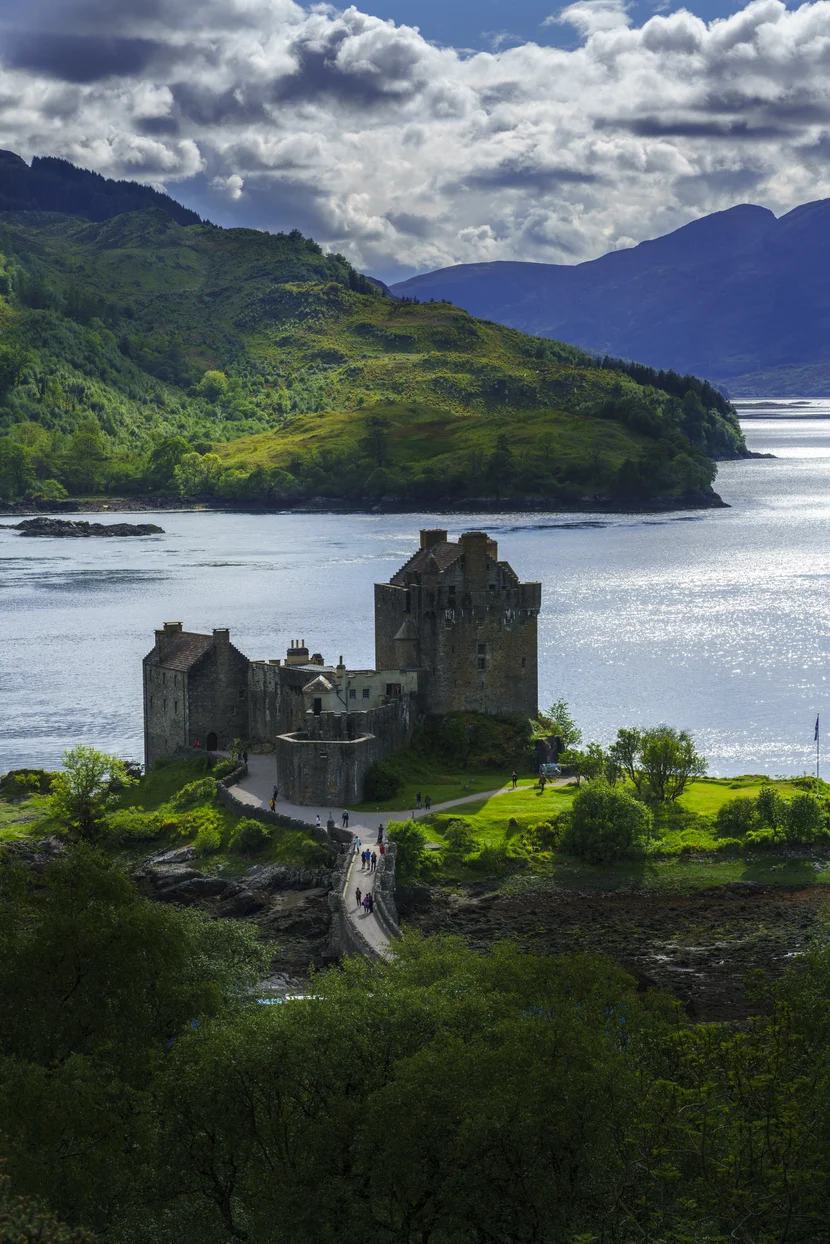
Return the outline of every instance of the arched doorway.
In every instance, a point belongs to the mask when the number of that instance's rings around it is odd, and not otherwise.
[[[218,748],[218,740],[215,732],[211,732],[207,735],[206,744],[206,749],[209,751],[216,751]]]

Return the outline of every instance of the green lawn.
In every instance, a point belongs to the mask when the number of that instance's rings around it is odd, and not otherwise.
[[[403,791],[392,799],[385,801],[369,800],[355,806],[354,811],[379,812],[408,812],[414,809],[417,793],[431,796],[433,805],[463,798],[479,793],[499,789],[510,782],[510,771],[502,769],[471,773],[462,771],[453,773],[440,770],[425,762],[422,766],[411,766]],[[536,780],[528,775],[523,775],[519,781],[526,785]]]
[[[713,819],[719,807],[733,798],[757,796],[763,782],[759,774],[733,779],[706,779],[695,782],[678,802],[656,818],[655,838],[647,847],[642,858],[596,867],[554,851],[511,865],[521,870],[504,884],[514,886],[546,884],[569,889],[649,889],[681,892],[744,879],[785,886],[830,883],[830,850],[819,848],[797,852],[783,844],[779,852],[759,851],[740,854],[740,848],[731,848],[729,854],[716,854],[725,848]],[[525,831],[569,808],[577,789],[575,784],[547,788],[543,793],[527,779],[516,792],[510,791],[419,819],[428,841],[448,850],[447,828],[454,819],[463,819],[472,831],[478,849],[516,847]],[[481,880],[481,871],[445,856],[434,856],[435,879],[459,882]],[[803,791],[803,784],[797,779],[774,783],[785,799]]]

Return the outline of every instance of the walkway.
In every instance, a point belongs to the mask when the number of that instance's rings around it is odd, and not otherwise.
[[[390,952],[390,940],[380,924],[375,913],[366,913],[356,902],[355,892],[358,885],[363,894],[374,890],[374,874],[360,868],[360,852],[368,847],[376,850],[376,834],[369,838],[362,835],[360,829],[356,829],[356,835],[361,841],[361,847],[352,851],[352,860],[347,872],[344,893],[346,911],[349,919],[375,951],[382,957],[387,957]]]
[[[268,808],[276,778],[276,764],[274,755],[259,755],[249,754],[247,776],[233,787],[234,793],[243,801],[257,807]],[[343,808],[324,806],[314,807],[293,804],[279,796],[276,802],[276,811],[281,814],[313,825],[318,814],[324,827],[330,816],[340,825]],[[371,834],[373,841],[379,824],[410,819],[414,811],[410,809],[375,813],[362,811],[353,814],[349,827],[364,838]],[[510,785],[492,790],[480,792],[454,800],[433,804],[430,811],[434,813],[465,804],[479,801],[510,790]],[[427,814],[421,809],[421,816]]]

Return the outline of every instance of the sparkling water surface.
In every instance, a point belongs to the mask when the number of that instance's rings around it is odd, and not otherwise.
[[[166,513],[156,518],[165,536],[104,540],[28,539],[0,529],[0,771],[27,764],[57,768],[62,750],[80,740],[137,760],[142,754],[141,659],[153,644],[153,630],[167,620],[181,620],[190,631],[229,626],[233,642],[252,658],[282,657],[291,639],[305,639],[310,649],[357,667],[373,665],[372,583],[388,579],[417,546],[420,526],[490,530],[521,578],[543,583],[543,611],[540,620],[540,704],[567,698],[587,738],[608,742],[619,725],[669,723],[691,729],[715,773],[801,773],[812,766],[815,713],[830,710],[830,402],[749,402],[741,408],[749,448],[777,457],[721,464],[716,487],[731,509],[658,515],[549,514],[341,515]]]

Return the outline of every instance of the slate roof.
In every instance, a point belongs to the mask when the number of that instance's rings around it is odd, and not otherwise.
[[[391,578],[390,583],[394,585],[403,586],[405,581],[405,574],[413,572],[423,572],[430,557],[434,558],[440,572],[450,567],[464,552],[463,545],[459,542],[442,542],[425,549],[419,549],[399,571]]]
[[[171,670],[186,671],[198,662],[214,645],[213,635],[183,632],[167,638],[164,657],[160,659],[155,649],[148,655],[148,662]]]

